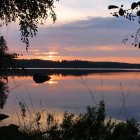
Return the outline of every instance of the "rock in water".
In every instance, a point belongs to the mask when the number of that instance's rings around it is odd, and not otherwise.
[[[52,78],[47,75],[40,73],[35,73],[33,76],[33,80],[37,83],[43,83],[50,80]]]

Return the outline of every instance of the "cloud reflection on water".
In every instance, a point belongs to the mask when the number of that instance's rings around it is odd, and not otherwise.
[[[85,112],[87,105],[93,106],[93,102],[89,93],[85,86],[79,82],[80,77],[70,76],[55,75],[51,75],[52,80],[48,82],[36,85],[30,76],[26,77],[14,77],[14,81],[20,85],[24,85],[18,87],[11,92],[8,98],[5,108],[4,112],[14,115],[15,111],[19,112],[19,108],[18,101],[24,101],[28,106],[32,110],[31,100],[35,109],[38,110],[40,107],[40,101],[43,107],[48,109],[55,110],[62,112],[66,111],[70,112],[79,113]],[[91,74],[87,76],[82,76],[87,78],[87,84],[91,90],[95,91],[95,98],[98,103],[102,98],[101,94],[103,93],[106,104],[107,111],[107,115],[115,118],[120,119],[118,116],[120,109],[122,105],[122,97],[120,85],[120,81],[122,84],[125,95],[130,89],[130,93],[128,99],[126,103],[127,111],[129,116],[134,115],[135,118],[139,120],[139,111],[140,101],[139,103],[140,96],[139,92],[140,88],[139,89],[140,77],[140,73],[132,72],[127,72],[123,73],[101,73]],[[9,86],[11,88],[15,86],[15,83],[10,77]],[[121,118],[124,118],[124,113],[122,110]],[[102,79],[102,84],[100,83]]]

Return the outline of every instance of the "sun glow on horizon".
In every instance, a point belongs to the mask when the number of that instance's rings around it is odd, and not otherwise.
[[[45,52],[42,54],[51,55],[57,55],[58,53],[59,52],[48,51],[50,52]]]
[[[137,64],[135,63],[139,64],[140,60],[140,57],[119,57],[107,56],[109,57],[105,56],[99,57],[94,56],[92,57],[88,56],[90,57],[85,56],[81,57],[71,56],[61,56],[57,55],[59,56],[55,55],[41,56],[28,55],[24,55],[24,56],[18,58],[21,59],[39,59],[44,60],[59,61],[66,60],[70,61],[75,60],[87,61],[102,62],[116,62],[129,63],[133,63]]]
[[[134,55],[130,56],[126,55],[128,54],[133,51],[137,52],[133,49],[135,48],[122,47],[118,47],[118,45],[110,45],[92,46],[86,46],[85,44],[85,48],[76,47],[68,46],[62,49],[58,49],[59,45],[56,46],[52,46],[48,48],[47,47],[47,51],[36,49],[30,50],[27,54],[27,52],[22,55],[24,56],[20,56],[19,59],[38,59],[55,61],[59,61],[66,60],[70,61],[75,60],[87,61],[106,62],[113,62],[132,63],[138,63],[140,62],[140,58],[137,53],[134,58]],[[126,56],[121,53],[123,51],[125,52]],[[117,52],[120,52],[120,54],[117,55]]]

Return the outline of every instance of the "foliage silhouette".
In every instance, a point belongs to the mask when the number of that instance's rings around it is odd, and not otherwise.
[[[43,24],[45,20],[49,17],[51,17],[54,23],[56,19],[56,15],[54,11],[55,5],[54,7],[54,2],[59,0],[21,0],[3,0],[0,4],[0,19],[2,20],[2,24],[8,25],[9,23],[19,21],[20,30],[21,34],[21,39],[25,44],[26,42],[26,49],[28,49],[29,43],[29,37],[33,37],[36,36],[38,30],[38,26],[39,24]]]
[[[124,9],[124,5],[122,5],[119,7],[115,5],[109,5],[108,8],[109,10],[113,9],[114,10],[111,14],[116,17],[123,17],[131,21],[133,21],[137,20],[138,24],[140,24],[140,1],[136,2],[133,2],[130,7],[129,9]],[[136,32],[129,35],[125,38],[124,38],[122,42],[124,43],[128,42],[128,39],[129,41],[131,37],[133,40],[132,45],[136,47],[139,47],[140,49],[140,28],[138,28]]]
[[[5,40],[3,36],[0,36],[0,75],[1,77],[0,78],[4,78],[7,79],[7,70],[11,68],[14,69],[16,68],[15,63],[16,61],[15,60],[18,56],[18,54],[14,53],[10,53],[8,52],[8,48]]]
[[[17,126],[12,124],[8,126],[0,127],[0,135],[3,140],[15,139],[22,140],[24,139],[29,140],[27,139],[34,140],[139,140],[140,138],[140,128],[139,130],[140,124],[138,123],[133,119],[128,120],[120,122],[116,122],[112,121],[112,119],[107,120],[106,117],[105,106],[104,101],[101,101],[98,105],[97,107],[87,107],[87,109],[86,113],[78,115],[74,114],[70,114],[66,112],[64,113],[62,121],[58,123],[55,119],[55,116],[51,114],[50,113],[46,114],[46,121],[47,119],[46,127],[42,129],[41,122],[40,124],[41,117],[42,117],[40,112],[36,113],[36,118],[34,123],[35,125],[33,128],[33,124],[28,123],[28,126],[24,124],[24,126]],[[25,118],[26,116],[26,108],[25,106],[23,111],[24,113],[23,117]]]

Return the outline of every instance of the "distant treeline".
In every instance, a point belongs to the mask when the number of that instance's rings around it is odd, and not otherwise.
[[[127,63],[111,62],[100,62],[84,61],[76,60],[70,61],[66,60],[60,61],[55,61],[45,60],[35,59],[27,60],[23,59],[25,60],[17,60],[16,62],[16,66],[20,68],[133,68],[138,69],[140,68],[140,64],[131,64]]]

